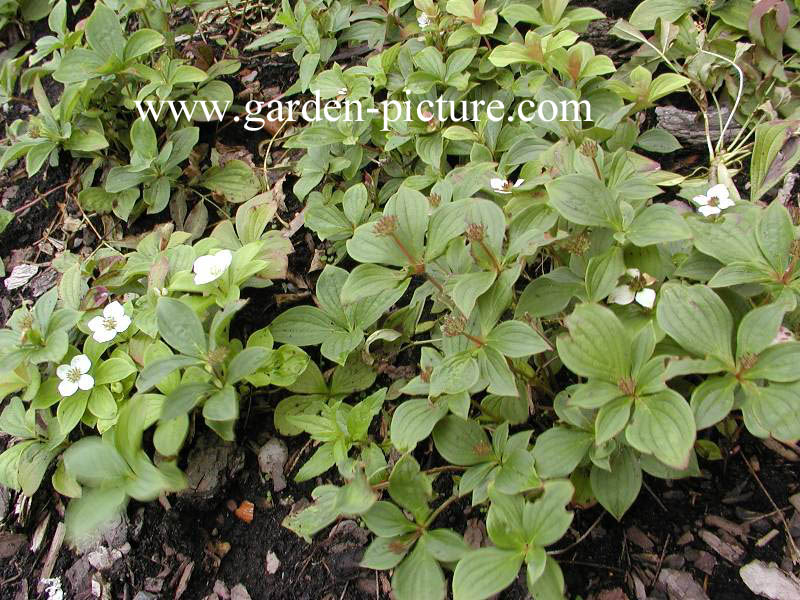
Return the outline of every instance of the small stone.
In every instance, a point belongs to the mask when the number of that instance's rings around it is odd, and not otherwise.
[[[276,555],[271,551],[269,551],[266,556],[266,572],[271,575],[275,574],[278,570],[280,566],[280,561]]]
[[[232,588],[230,594],[230,600],[252,600],[252,599],[247,590],[243,584],[238,584]]]
[[[288,451],[284,442],[277,438],[272,438],[265,443],[258,452],[258,461],[260,469],[263,473],[268,475],[273,482],[273,488],[275,492],[282,491],[286,486],[286,480],[284,474],[284,468],[288,458]]]
[[[220,580],[216,580],[213,588],[213,592],[222,600],[230,600],[230,592],[228,588],[224,582]]]

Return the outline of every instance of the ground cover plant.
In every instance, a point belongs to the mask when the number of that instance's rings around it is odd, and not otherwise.
[[[269,576],[276,575],[275,539],[318,548],[349,522],[362,536],[351,570],[374,573],[374,588],[337,594],[464,600],[530,595],[537,600],[601,596],[598,583],[574,584],[575,552],[599,526],[628,527],[632,506],[665,506],[649,486],[697,486],[738,459],[768,509],[748,522],[776,519],[756,547],[771,547],[781,566],[742,558],[735,541],[691,530],[737,570],[718,597],[799,596],[797,541],[797,481],[768,473],[744,453],[758,447],[789,463],[800,460],[800,214],[795,187],[799,157],[798,8],[791,0],[641,1],[608,18],[599,6],[565,1],[301,0],[253,4],[219,1],[69,3],[58,2],[6,2],[0,14],[4,34],[0,86],[5,120],[0,165],[14,190],[3,196],[5,326],[0,332],[0,485],[15,492],[16,537],[35,503],[56,505],[58,529],[43,569],[17,576],[46,596],[93,594],[161,593],[167,574],[146,590],[111,568],[120,555],[99,568],[96,547],[111,524],[176,503],[223,507],[228,487],[206,493],[237,450],[252,449],[261,471],[240,485],[249,497],[231,507],[233,518],[249,525],[257,512],[285,509],[254,543]],[[621,597],[706,597],[707,591],[666,557],[669,535],[650,572],[622,567]],[[187,558],[172,578],[173,596],[226,598],[215,585]],[[55,563],[63,546],[94,549],[84,575],[61,579]],[[303,102],[328,101],[323,119],[254,110],[274,100]],[[201,551],[205,573],[217,573],[234,543],[217,539],[224,516]],[[289,578],[280,592],[252,590],[253,597],[304,597],[302,580]],[[0,538],[0,557],[17,555],[10,538]],[[43,544],[50,516],[32,535],[37,548]],[[25,251],[26,226],[42,237]],[[343,118],[356,101],[363,110],[358,119]],[[287,75],[262,82],[271,68]],[[689,126],[674,125],[686,113],[694,116]]]

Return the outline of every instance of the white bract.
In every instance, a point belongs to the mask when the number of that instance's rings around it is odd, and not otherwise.
[[[787,342],[794,341],[795,339],[794,335],[791,330],[784,326],[780,326],[780,327],[774,339],[771,343],[771,345],[774,345]]]
[[[225,249],[212,254],[202,256],[196,259],[193,264],[194,278],[194,284],[199,285],[209,283],[217,279],[225,272],[232,262],[232,254],[230,250]]]
[[[524,183],[524,179],[519,179],[515,182],[513,184],[508,180],[500,178],[492,178],[490,181],[490,185],[495,192],[501,194],[510,194],[514,188],[516,188],[520,186]]]
[[[419,27],[423,29],[430,25],[430,18],[424,13],[419,16],[417,20]]]
[[[652,308],[655,302],[656,297],[656,293],[653,289],[646,287],[653,284],[657,280],[646,273],[642,274],[638,269],[632,268],[626,270],[626,276],[630,279],[630,283],[616,287],[607,298],[609,302],[622,305],[627,305],[635,301],[642,306],[648,308]]]
[[[705,195],[697,195],[692,199],[694,203],[698,205],[698,212],[707,217],[720,214],[722,210],[729,208],[735,204],[731,198],[728,188],[723,184],[717,184],[710,188]]]
[[[88,374],[92,364],[88,356],[81,354],[74,357],[69,364],[63,364],[58,367],[56,371],[56,375],[61,381],[58,386],[58,390],[62,397],[70,397],[79,390],[90,390],[94,385],[94,378]]]
[[[104,308],[102,316],[97,316],[91,319],[88,323],[88,327],[93,333],[93,339],[100,343],[107,342],[113,340],[117,333],[125,332],[131,323],[131,318],[126,315],[123,307],[118,301],[113,301]]]
[[[341,96],[344,95],[345,95],[348,93],[348,89],[345,87],[338,89],[337,93]]]

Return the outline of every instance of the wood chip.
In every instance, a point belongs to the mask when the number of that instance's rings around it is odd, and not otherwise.
[[[19,549],[25,545],[28,541],[26,535],[20,534],[2,533],[0,536],[0,558],[5,559],[9,558],[15,555]]]
[[[636,526],[632,526],[627,529],[626,532],[627,537],[635,544],[647,552],[654,550],[654,544],[649,536]]]
[[[749,526],[745,525],[739,525],[721,517],[716,515],[706,515],[704,520],[705,524],[725,531],[743,540],[746,540],[749,532]]]
[[[709,600],[709,599],[702,587],[694,580],[690,574],[684,571],[679,571],[671,569],[664,569],[659,573],[658,582],[666,592],[670,600]]]
[[[186,590],[194,567],[194,563],[193,561],[186,564],[182,571],[181,575],[176,588],[174,599],[177,600],[181,597]]]
[[[771,542],[779,533],[778,529],[773,529],[765,535],[760,538],[755,544],[755,546],[760,548],[765,546]]]
[[[700,530],[699,537],[720,556],[726,560],[734,564],[741,564],[741,560],[745,555],[745,550],[737,544],[724,541],[709,531],[705,530]]]

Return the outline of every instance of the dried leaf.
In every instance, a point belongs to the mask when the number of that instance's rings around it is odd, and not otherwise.
[[[771,600],[800,600],[800,579],[782,570],[774,563],[767,564],[757,560],[751,562],[744,566],[739,571],[743,581],[752,592]]]
[[[4,282],[6,289],[10,291],[24,286],[39,270],[39,265],[33,264],[20,264],[14,267],[10,275],[6,278]]]

